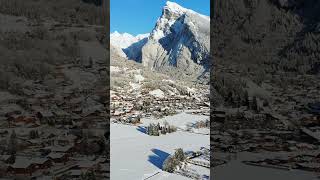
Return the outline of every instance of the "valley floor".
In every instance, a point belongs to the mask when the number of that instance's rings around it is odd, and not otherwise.
[[[110,173],[111,179],[124,180],[129,178],[133,180],[150,179],[150,180],[165,179],[183,180],[189,178],[175,174],[165,172],[161,170],[163,162],[168,156],[173,154],[177,148],[181,148],[185,151],[197,151],[202,147],[209,148],[210,140],[208,135],[192,133],[180,130],[170,134],[158,136],[150,136],[144,133],[141,129],[141,127],[149,124],[152,119],[143,119],[141,125],[135,126],[120,124],[110,124],[111,135],[110,139],[111,143],[110,150],[110,158],[111,162]],[[189,122],[193,120],[195,122],[210,117],[204,116],[188,114],[184,112],[173,116],[168,116],[164,118],[170,123],[182,129],[184,125],[182,122]],[[193,165],[189,164],[187,168],[191,168],[202,175],[203,179],[209,178],[209,168],[203,168],[198,166],[192,167]],[[158,122],[157,120],[153,120],[153,122]]]

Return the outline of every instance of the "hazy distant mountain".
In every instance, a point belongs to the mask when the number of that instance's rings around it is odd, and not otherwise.
[[[135,43],[149,36],[149,33],[145,34],[140,34],[136,36],[134,36],[128,33],[120,33],[116,31],[110,35],[110,40],[112,45],[116,47],[125,48],[126,48]]]
[[[116,31],[113,34],[112,32],[110,36],[110,40],[111,46],[112,44],[120,56],[125,57],[127,57],[128,52],[125,53],[125,49],[134,44],[135,43],[139,42],[139,41],[144,39],[148,37],[150,35],[148,34],[140,34],[136,36],[134,36],[128,33],[120,33]]]

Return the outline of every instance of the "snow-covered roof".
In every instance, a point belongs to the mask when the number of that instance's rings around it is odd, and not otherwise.
[[[149,94],[155,97],[162,98],[164,97],[164,92],[162,90],[158,89],[155,90],[151,91],[150,90]]]
[[[65,154],[66,153],[59,153],[53,152],[49,154],[48,157],[54,159],[58,158],[62,158]]]
[[[42,164],[44,163],[49,159],[45,158],[31,158],[27,157],[17,156],[14,164],[10,165],[13,168],[26,168],[33,164]]]

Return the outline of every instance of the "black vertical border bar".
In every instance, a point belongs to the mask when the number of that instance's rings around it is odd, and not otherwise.
[[[110,179],[110,154],[110,108],[110,0],[103,0],[103,12],[102,17],[103,15],[104,22],[106,41],[106,48],[107,52],[106,61],[106,76],[107,74],[106,81],[106,89],[105,87],[106,93],[106,98],[107,96],[106,103],[106,113],[107,117],[105,117],[107,122],[107,124],[105,136],[106,139],[108,144],[108,151],[107,155],[108,161],[108,167],[107,167],[109,174],[109,178],[107,179]]]

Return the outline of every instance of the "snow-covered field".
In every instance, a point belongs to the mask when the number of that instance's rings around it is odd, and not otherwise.
[[[188,178],[178,175],[168,173],[161,170],[163,161],[178,148],[182,148],[186,151],[192,150],[197,151],[202,147],[209,148],[210,140],[208,135],[195,134],[181,131],[157,137],[158,136],[149,136],[144,133],[144,129],[139,127],[119,124],[111,124],[111,179],[124,180],[130,179],[135,180],[147,179],[154,180],[166,179],[183,180]],[[164,118],[169,122],[180,127],[189,122],[203,120],[206,116],[201,116],[182,113],[177,115]],[[201,174],[209,175],[209,169],[202,169]],[[150,123],[151,119],[144,120],[144,124]],[[159,121],[153,120],[157,122]]]

